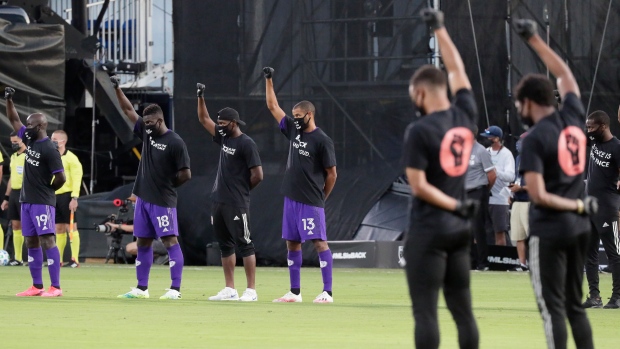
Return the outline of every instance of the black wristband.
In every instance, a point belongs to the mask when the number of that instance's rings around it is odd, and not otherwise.
[[[9,195],[5,195],[4,198],[4,200],[9,201],[10,198]]]

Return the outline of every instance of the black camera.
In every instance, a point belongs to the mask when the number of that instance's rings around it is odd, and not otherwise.
[[[95,231],[101,233],[109,234],[113,231],[111,226],[106,224],[107,223],[122,224],[126,224],[127,222],[121,219],[118,219],[116,215],[112,214],[108,216],[99,224],[95,224]]]

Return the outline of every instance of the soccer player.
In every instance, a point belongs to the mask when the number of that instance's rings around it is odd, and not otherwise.
[[[620,209],[620,193],[618,189],[618,177],[620,166],[620,141],[610,133],[610,118],[604,111],[595,111],[587,117],[586,124],[587,133],[591,147],[586,188],[589,195],[593,196],[598,199],[599,208],[598,212],[590,217],[592,233],[586,261],[586,275],[589,287],[589,296],[583,304],[584,308],[599,308],[603,306],[600,294],[598,268],[599,240],[601,240],[608,259],[612,274],[612,293],[609,301],[603,308],[610,309],[620,308],[620,246],[618,232],[618,213]]]
[[[67,240],[67,231],[69,236],[71,255],[71,262],[63,266],[75,268],[79,267],[80,236],[77,228],[77,222],[73,222],[73,231],[71,231],[70,222],[70,217],[72,212],[74,213],[78,206],[78,200],[83,172],[82,166],[76,155],[72,152],[66,149],[68,137],[65,131],[61,130],[57,130],[51,135],[52,142],[56,144],[60,153],[67,180],[65,184],[61,188],[56,191],[56,240],[60,251],[61,261],[63,261],[63,255]]]
[[[18,137],[17,132],[13,131],[10,135],[10,139],[12,144],[12,148],[14,152],[11,156],[10,161],[10,175],[5,196],[0,208],[4,211],[8,209],[8,218],[11,222],[13,238],[14,254],[14,259],[8,264],[11,266],[19,266],[23,265],[22,253],[24,240],[22,232],[21,217],[21,205],[19,201],[20,193],[23,181],[23,175],[25,160],[25,156],[26,146],[20,137]]]
[[[313,303],[332,303],[332,255],[327,242],[324,206],[335,184],[337,175],[335,153],[333,141],[315,124],[315,107],[310,101],[301,101],[292,108],[293,117],[287,115],[278,104],[272,81],[273,68],[265,67],[263,70],[266,81],[266,99],[269,110],[278,123],[280,130],[289,141],[289,155],[282,185],[282,192],[285,196],[284,201],[282,236],[286,241],[288,253],[287,258],[290,277],[290,291],[273,302],[302,302],[300,276],[302,260],[301,246],[304,241],[311,240],[318,253],[323,281],[323,291],[314,299]]]
[[[213,141],[221,148],[217,176],[212,191],[212,207],[211,220],[220,247],[222,264],[225,278],[225,288],[208,300],[221,301],[229,300],[252,301],[258,301],[255,283],[256,262],[254,246],[250,237],[249,221],[250,191],[258,185],[263,179],[263,173],[258,149],[254,141],[240,130],[240,125],[246,125],[239,117],[237,111],[231,108],[224,108],[218,112],[217,125],[210,117],[204,99],[204,84],[197,84],[197,111],[200,122],[213,137]],[[234,270],[236,262],[235,247],[237,246],[242,254],[247,283],[247,287],[240,298],[234,286]]]
[[[440,340],[437,312],[439,292],[443,287],[446,303],[457,325],[460,348],[478,348],[479,335],[471,304],[470,283],[470,224],[479,209],[479,201],[466,198],[465,179],[474,142],[474,130],[478,117],[476,105],[461,57],[443,24],[443,12],[426,8],[420,14],[435,34],[448,75],[447,83],[445,73],[431,65],[421,66],[410,79],[409,95],[421,118],[410,124],[405,131],[403,157],[407,177],[414,196],[411,208],[409,230],[406,236],[404,255],[406,262],[406,274],[413,307],[415,347],[420,348],[438,348]],[[448,85],[454,97],[453,105],[448,98]]]
[[[5,87],[6,113],[14,129],[26,145],[26,151],[23,183],[20,195],[22,226],[22,231],[28,250],[28,264],[33,281],[33,285],[25,291],[18,293],[17,296],[30,296],[59,297],[63,295],[60,285],[60,258],[59,251],[55,243],[55,225],[54,221],[56,200],[54,192],[66,182],[60,155],[50,140],[47,136],[46,129],[48,124],[45,115],[38,113],[30,114],[27,119],[27,126],[23,125],[12,100],[15,90],[10,87]],[[46,249],[47,260],[51,283],[47,291],[44,291],[42,278],[43,256],[42,247]]]
[[[584,174],[586,159],[586,137],[583,131],[585,124],[585,111],[579,98],[580,91],[571,70],[537,33],[536,22],[529,20],[516,20],[515,27],[517,32],[539,56],[555,77],[562,103],[561,109],[556,111],[553,83],[544,75],[529,74],[522,78],[515,91],[517,111],[524,125],[535,125],[523,140],[519,171],[524,175],[531,204],[529,219],[530,227],[529,250],[530,276],[542,319],[548,348],[567,348],[566,318],[568,318],[577,348],[593,348],[591,327],[582,304],[582,288],[584,261],[590,237],[590,223],[587,215],[595,214],[597,209],[596,199],[584,194]]]
[[[529,235],[529,218],[530,200],[527,191],[527,186],[522,174],[517,172],[515,181],[509,185],[510,190],[512,194],[512,208],[510,216],[511,238],[516,241],[516,245],[517,253],[520,264],[510,269],[509,271],[519,272],[530,271],[527,265],[526,240]],[[520,137],[516,144],[516,148],[519,155],[517,156],[516,165],[518,169],[521,159],[523,138],[527,137],[527,133],[523,133]]]
[[[169,263],[172,282],[169,290],[159,299],[182,299],[180,290],[184,258],[178,242],[177,205],[177,188],[191,179],[190,162],[185,143],[177,134],[167,128],[164,122],[162,110],[157,104],[146,106],[141,119],[134,109],[132,104],[119,87],[119,78],[112,75],[111,80],[121,107],[126,116],[134,125],[134,133],[143,140],[142,156],[140,161],[133,192],[137,196],[134,217],[134,235],[137,239],[138,253],[136,261],[137,287],[126,293],[117,297],[122,298],[149,298],[148,287],[149,274],[153,261],[153,253],[152,244],[154,239],[160,237],[169,254]]]

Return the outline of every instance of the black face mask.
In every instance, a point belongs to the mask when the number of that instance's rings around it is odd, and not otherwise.
[[[52,143],[53,143],[56,150],[60,149],[59,148],[58,142],[56,141],[52,141]]]
[[[485,139],[484,137],[480,143],[486,148],[491,147],[493,143],[494,142],[490,139],[485,137]]]
[[[12,148],[15,152],[16,151],[20,150],[21,147],[20,144],[16,143],[12,143]]]
[[[423,106],[418,106],[414,100],[413,104],[413,107],[414,113],[417,118],[423,117],[423,116],[427,115],[427,114]]]
[[[308,128],[309,124],[309,118],[307,122],[305,119],[308,113],[307,113],[301,118],[294,118],[294,122],[297,129],[302,131]]]
[[[36,127],[32,127],[26,128],[24,134],[27,139],[36,139],[38,135],[39,129],[40,131],[40,126],[34,126]]]
[[[602,141],[603,137],[603,131],[600,126],[599,127],[596,131],[588,132],[586,133],[587,137],[591,140],[598,141],[598,142]]]
[[[159,121],[155,123],[147,126],[145,126],[146,133],[149,135],[157,135],[159,132],[159,127],[161,123]]]
[[[229,128],[229,126],[231,123],[228,124],[224,126],[218,125],[216,125],[216,130],[222,137],[226,137],[230,136],[231,132],[232,132]]]

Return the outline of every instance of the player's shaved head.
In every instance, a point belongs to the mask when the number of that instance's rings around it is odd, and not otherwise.
[[[598,110],[590,114],[586,119],[590,120],[596,124],[608,126],[610,125],[610,118],[606,112]]]
[[[55,138],[57,137],[62,140],[68,140],[68,136],[66,132],[63,130],[57,130],[53,132],[52,137]]]
[[[418,69],[410,79],[410,85],[416,88],[424,86],[430,89],[443,89],[447,88],[447,80],[444,72],[432,65],[424,65]]]
[[[47,119],[45,115],[41,113],[34,113],[30,115],[29,115],[27,119],[27,126],[36,127],[36,126],[40,126],[42,130],[46,130],[48,124]]]
[[[308,101],[304,100],[296,104],[293,108],[293,110],[298,109],[300,109],[306,112],[310,112],[314,114],[315,114],[315,108],[314,104]]]
[[[160,106],[156,104],[150,104],[145,108],[143,113],[143,117],[147,117],[150,119],[154,119],[158,120],[159,119],[163,120],[163,112]]]

